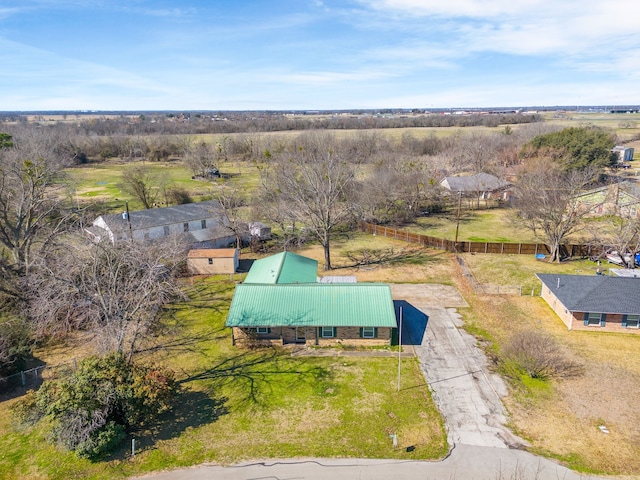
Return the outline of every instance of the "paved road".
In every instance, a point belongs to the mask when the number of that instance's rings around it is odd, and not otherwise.
[[[500,448],[458,445],[452,451],[449,457],[439,462],[427,462],[384,460],[335,459],[268,460],[256,462],[249,462],[227,467],[204,465],[192,468],[154,474],[145,478],[156,480],[319,480],[351,480],[355,479],[378,480],[407,480],[411,479],[430,480],[580,480],[595,479],[596,477],[581,476],[561,466],[523,451]]]

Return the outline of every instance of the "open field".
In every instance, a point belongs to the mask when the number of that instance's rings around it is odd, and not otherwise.
[[[612,114],[606,113],[562,112],[548,112],[543,115],[546,123],[557,125],[564,127],[572,127],[593,126],[610,129],[617,134],[622,141],[626,141],[640,134],[640,114]]]
[[[559,264],[536,260],[534,255],[507,255],[477,254],[463,253],[461,256],[472,272],[477,282],[483,284],[490,284],[503,286],[512,285],[522,286],[523,294],[528,295],[533,290],[535,295],[539,294],[541,286],[539,280],[535,277],[536,273],[578,274],[587,275],[595,275],[597,264],[587,259],[566,261]],[[606,274],[609,267],[606,262],[601,265]]]
[[[129,201],[130,209],[135,210],[142,208],[142,204],[122,190],[122,178],[129,170],[139,167],[143,167],[152,175],[159,179],[166,179],[168,185],[182,188],[189,192],[195,200],[211,198],[217,191],[225,185],[237,187],[242,191],[251,191],[257,187],[259,179],[258,172],[253,164],[246,162],[223,162],[219,167],[224,178],[209,181],[192,179],[192,173],[180,162],[111,162],[92,164],[66,169],[66,173],[70,178],[74,189],[72,193],[78,202],[100,201],[105,203],[108,208],[121,208],[125,201]],[[157,202],[163,202],[160,195]]]

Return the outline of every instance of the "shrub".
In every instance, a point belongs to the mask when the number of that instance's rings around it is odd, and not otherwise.
[[[94,459],[112,451],[125,437],[127,431],[138,427],[171,408],[171,400],[179,390],[172,372],[155,366],[135,364],[127,361],[122,354],[113,354],[102,358],[90,357],[80,364],[78,370],[68,377],[57,381],[46,383],[34,396],[30,395],[13,411],[16,418],[24,423],[36,421],[43,416],[51,420],[51,439],[66,448],[74,451],[80,456]]]
[[[544,379],[554,376],[565,376],[578,373],[580,367],[567,359],[560,346],[553,337],[544,332],[532,330],[525,330],[516,333],[511,337],[503,350],[503,365],[514,368],[518,371],[525,374],[531,378]]]

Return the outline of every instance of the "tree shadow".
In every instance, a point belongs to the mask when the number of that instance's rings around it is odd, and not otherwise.
[[[180,335],[160,341],[156,338],[151,339],[150,344],[136,350],[135,354],[159,352],[166,354],[179,353],[185,353],[187,352],[205,355],[209,347],[208,343],[212,341],[228,339],[228,334],[225,327],[194,332],[185,335],[179,325],[175,329],[180,330]]]
[[[9,400],[23,396],[28,390],[38,390],[43,382],[43,371],[49,367],[46,362],[36,357],[31,356],[23,361],[17,369],[18,371],[8,375],[0,375],[0,403]]]
[[[401,264],[408,264],[423,265],[440,261],[433,253],[425,249],[417,248],[403,248],[398,251],[392,248],[382,249],[368,248],[365,248],[354,251],[346,251],[345,256],[353,263],[341,266],[339,268],[354,268]]]
[[[229,400],[225,397],[215,398],[202,391],[184,390],[176,399],[172,410],[164,413],[149,425],[131,432],[116,451],[102,460],[123,460],[131,457],[133,448],[131,441],[135,439],[135,452],[152,449],[158,442],[178,437],[189,428],[195,428],[216,422],[221,417],[229,413],[226,403]]]
[[[429,317],[424,313],[408,302],[404,300],[394,300],[394,306],[396,313],[396,318],[399,325],[400,321],[400,309],[402,309],[402,345],[421,345],[423,339],[427,328]]]
[[[187,377],[179,382],[182,385],[197,381],[206,381],[210,388],[217,391],[225,387],[231,386],[240,392],[238,405],[266,405],[268,397],[273,391],[273,384],[277,376],[282,378],[286,376],[291,381],[287,388],[295,388],[299,385],[304,384],[312,386],[319,383],[327,381],[330,374],[329,370],[323,367],[310,365],[306,362],[295,361],[291,364],[291,355],[287,351],[272,347],[265,347],[242,353],[222,360],[212,367]]]

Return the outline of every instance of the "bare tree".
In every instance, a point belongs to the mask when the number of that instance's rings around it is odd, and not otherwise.
[[[160,308],[181,294],[175,279],[185,255],[186,248],[180,237],[173,235],[149,242],[119,242],[116,246],[107,241],[90,243],[80,236],[68,238],[65,247],[52,252],[40,263],[38,275],[33,274],[28,286],[31,300],[29,312],[41,336],[62,335],[73,329],[81,328],[91,331],[97,341],[98,350],[104,352],[121,352],[128,355],[133,354],[151,333],[156,325]]]
[[[147,168],[141,166],[137,166],[125,172],[122,176],[122,187],[124,191],[142,203],[144,209],[149,209],[153,207],[160,191],[161,180]]]
[[[217,197],[224,215],[224,219],[223,223],[227,229],[231,230],[236,238],[236,248],[242,248],[243,237],[248,236],[248,224],[241,219],[241,209],[246,206],[246,200],[237,189],[233,189],[223,185],[223,188],[218,192]]]
[[[551,251],[551,261],[560,261],[560,246],[563,240],[582,227],[582,219],[591,212],[594,207],[587,207],[577,199],[577,195],[585,189],[594,179],[594,175],[590,169],[565,171],[560,165],[548,159],[542,159],[533,159],[523,166],[519,172],[517,186],[517,193],[515,205],[521,222],[537,235],[541,233],[548,243]]]
[[[203,141],[202,142],[196,143],[190,142],[185,149],[185,165],[192,171],[193,175],[203,177],[208,177],[212,171],[217,171],[218,151],[217,146],[208,144]]]
[[[0,242],[11,254],[14,267],[23,272],[28,272],[32,262],[32,248],[36,243],[43,247],[59,232],[67,213],[63,207],[68,198],[65,194],[62,169],[65,164],[65,159],[56,154],[57,140],[52,136],[33,130],[23,130],[8,148],[0,149]]]
[[[263,187],[278,197],[278,202],[286,208],[285,212],[288,217],[297,223],[304,225],[318,239],[324,250],[325,270],[331,270],[330,246],[331,234],[337,226],[349,220],[353,214],[349,200],[352,190],[354,175],[352,166],[341,153],[336,139],[329,135],[317,135],[305,135],[298,138],[291,153],[280,158],[271,171],[265,171],[263,177]]]
[[[604,246],[618,252],[621,260],[626,268],[636,268],[634,254],[640,251],[640,219],[621,212],[616,212],[616,214],[606,217],[603,222],[593,224],[595,228],[591,230],[592,238],[590,244],[597,246]],[[602,255],[607,252],[605,250]]]

